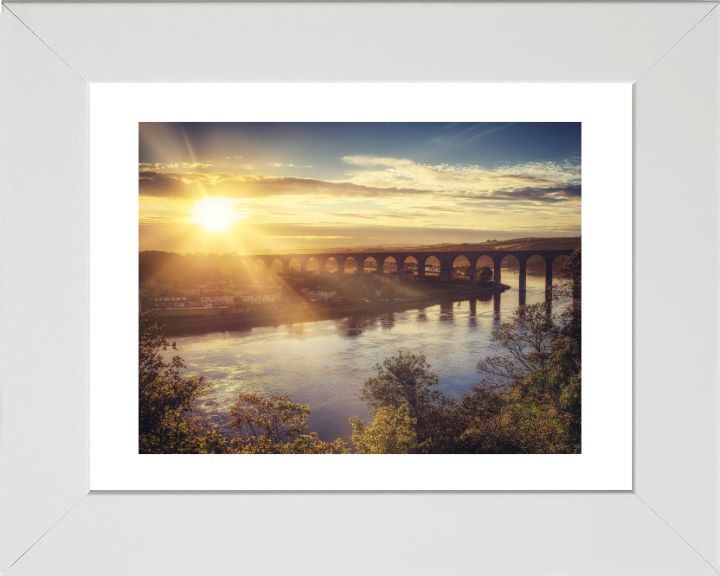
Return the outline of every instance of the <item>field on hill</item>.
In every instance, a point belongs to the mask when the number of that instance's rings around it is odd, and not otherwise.
[[[394,246],[382,245],[382,251],[393,249],[399,250],[444,251],[481,250],[569,250],[574,248],[580,240],[580,237],[548,237],[544,238],[532,237],[503,240],[493,240],[484,242],[455,244],[450,243],[426,245],[417,246],[417,245]]]

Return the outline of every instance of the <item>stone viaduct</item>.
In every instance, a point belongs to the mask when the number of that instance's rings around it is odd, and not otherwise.
[[[419,277],[424,277],[428,260],[432,257],[436,258],[440,264],[439,279],[452,279],[455,260],[462,256],[468,260],[470,268],[470,275],[473,285],[477,285],[477,262],[482,257],[487,255],[494,263],[494,282],[499,287],[501,283],[501,263],[505,258],[512,257],[516,259],[519,265],[519,292],[526,292],[526,261],[532,256],[539,256],[545,261],[545,278],[546,294],[550,295],[552,284],[552,265],[555,259],[562,255],[569,256],[573,250],[540,250],[512,251],[490,250],[438,251],[362,251],[345,250],[319,253],[284,253],[257,255],[240,255],[248,265],[253,266],[260,260],[269,268],[275,260],[281,262],[283,273],[288,271],[292,260],[297,260],[302,272],[307,271],[308,262],[313,258],[317,261],[320,272],[324,272],[329,260],[334,259],[340,271],[344,271],[346,263],[352,258],[359,270],[373,268],[378,272],[383,272],[385,262],[392,258],[396,263],[398,273],[403,270],[408,260],[413,259],[417,265]],[[365,265],[367,259],[373,259],[375,264]]]

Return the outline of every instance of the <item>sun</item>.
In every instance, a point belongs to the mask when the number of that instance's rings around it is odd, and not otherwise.
[[[241,201],[235,199],[220,197],[207,197],[197,201],[189,211],[192,216],[186,220],[202,225],[207,230],[213,232],[221,232],[226,230],[233,224],[245,218],[245,213],[237,208]]]

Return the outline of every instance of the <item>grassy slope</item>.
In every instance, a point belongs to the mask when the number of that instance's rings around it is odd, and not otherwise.
[[[465,249],[482,250],[486,249],[501,250],[562,250],[574,248],[579,239],[575,237],[562,237],[540,238],[529,237],[492,242],[453,244],[427,245],[423,246],[423,251],[441,250],[444,251],[456,251]]]

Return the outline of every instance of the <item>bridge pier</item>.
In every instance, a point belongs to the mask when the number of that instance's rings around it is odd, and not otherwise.
[[[523,291],[519,291],[519,306],[523,306],[526,305],[526,294],[527,296],[526,290],[521,290]]]
[[[325,273],[326,269],[325,268],[326,260],[318,259],[317,258],[319,268],[317,273],[321,274]]]
[[[552,259],[547,258],[546,263],[545,286],[545,301],[549,303],[552,299],[552,283],[553,279],[552,272]]]
[[[524,295],[526,291],[526,262],[524,261],[520,263],[519,276],[519,291],[523,294],[522,298],[524,301]]]
[[[399,257],[395,257],[396,265],[396,272],[399,273],[403,271],[404,271],[405,265],[404,260],[403,260]]]
[[[417,274],[418,278],[424,278],[425,276],[425,260],[422,258],[416,258],[417,262]]]
[[[439,280],[451,280],[453,277],[452,261],[446,259],[442,259],[440,265],[440,273]]]
[[[474,261],[470,263],[469,270],[469,280],[472,285],[473,286],[477,286],[477,261]]]
[[[494,261],[494,282],[496,287],[499,288],[501,287],[501,264],[502,260],[500,259]]]
[[[380,274],[384,274],[385,272],[385,264],[388,258],[389,257],[385,257],[377,259],[376,260],[377,266],[377,270]]]

